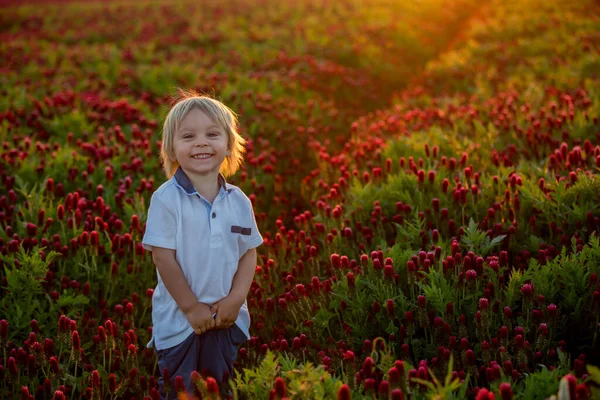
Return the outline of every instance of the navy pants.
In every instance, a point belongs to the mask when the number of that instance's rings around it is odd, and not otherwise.
[[[229,378],[233,376],[233,363],[236,357],[238,348],[247,338],[240,328],[234,324],[226,329],[214,329],[198,335],[193,332],[180,344],[170,348],[156,351],[160,376],[158,380],[159,390],[162,400],[177,400],[177,394],[174,388],[175,377],[179,375],[183,378],[188,393],[193,394],[194,390],[191,380],[191,374],[195,369],[204,377],[211,376],[216,380],[223,395],[227,395],[229,391],[227,385]],[[171,386],[168,396],[164,393],[164,381],[162,374],[164,367],[168,370]]]

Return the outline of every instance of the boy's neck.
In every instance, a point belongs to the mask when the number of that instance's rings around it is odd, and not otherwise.
[[[194,176],[186,174],[196,190],[200,194],[207,200],[212,203],[218,194],[220,189],[220,184],[218,179],[218,175],[204,176]]]

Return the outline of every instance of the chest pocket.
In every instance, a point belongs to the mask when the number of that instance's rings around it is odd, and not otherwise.
[[[230,226],[228,235],[237,243],[238,247],[238,260],[248,249],[249,243],[252,232],[252,228],[248,226],[243,225],[234,223]]]
[[[233,195],[231,194],[224,198],[225,202],[218,205],[222,212],[216,218],[223,217],[219,222],[219,226],[224,244],[224,248],[228,254],[224,257],[237,264],[242,255],[246,252],[249,246],[251,236],[254,232],[245,215],[244,205],[238,201],[234,201]]]

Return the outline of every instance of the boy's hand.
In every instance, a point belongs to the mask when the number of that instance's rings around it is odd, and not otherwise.
[[[206,304],[198,302],[185,312],[185,315],[193,329],[196,334],[202,334],[211,329],[215,329],[215,321],[212,317],[213,313],[210,306]]]
[[[234,297],[228,296],[215,303],[211,308],[211,312],[216,313],[215,324],[215,329],[223,329],[228,328],[234,324],[238,317],[240,309],[244,301],[240,301]]]

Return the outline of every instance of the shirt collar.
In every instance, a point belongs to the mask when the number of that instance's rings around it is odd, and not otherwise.
[[[195,188],[181,167],[179,166],[174,176],[176,182],[186,193],[191,195],[197,192]],[[231,192],[232,190],[221,173],[218,173],[218,180],[220,188],[219,191],[224,191],[227,193]]]

